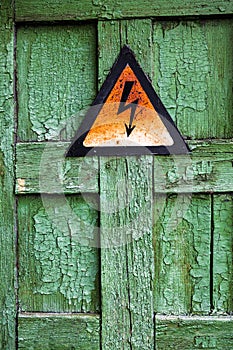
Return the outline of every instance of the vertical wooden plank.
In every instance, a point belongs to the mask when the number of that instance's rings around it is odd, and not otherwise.
[[[232,43],[232,20],[215,20],[177,21],[163,21],[154,23],[153,42],[155,61],[155,82],[159,96],[173,118],[182,134],[190,138],[229,138],[233,136],[232,103],[232,86],[233,64],[232,52],[233,48]]]
[[[214,311],[221,313],[233,313],[233,250],[232,252],[233,244],[233,199],[232,194],[223,194],[221,195],[214,195],[213,214],[214,233],[213,248],[213,301]]]
[[[102,296],[102,349],[146,349],[154,349],[153,300],[152,301],[153,273],[152,225],[152,208],[153,192],[152,188],[153,166],[153,158],[149,156],[144,157],[114,158],[100,158],[101,231],[101,274]],[[140,63],[150,71],[150,60],[144,61],[143,57],[150,57],[151,51],[151,22],[143,20],[99,23],[99,31],[100,59],[99,64],[100,76],[109,70],[117,55],[121,46],[128,43],[135,53]],[[114,53],[110,55],[112,47],[110,33],[115,34]]]
[[[0,219],[0,287],[0,348],[3,350],[11,350],[15,349],[15,293],[14,289],[15,285],[15,245],[14,222],[14,202],[13,189],[14,178],[13,169],[14,115],[14,89],[13,85],[14,75],[14,69],[13,65],[14,59],[14,30],[12,18],[13,14],[12,1],[4,0],[0,2],[0,45],[1,49],[0,62]]]
[[[101,228],[101,242],[102,246],[101,255],[102,310],[102,343],[103,349],[153,349],[153,305],[152,298],[153,264],[152,235],[152,157],[146,157],[137,158],[100,159]]]
[[[18,103],[18,139],[23,141],[66,140],[71,138],[76,131],[84,114],[83,110],[89,106],[94,98],[96,91],[96,29],[94,24],[66,25],[54,24],[52,25],[20,26],[17,33]]]
[[[155,198],[155,218],[154,237],[155,259],[154,303],[156,312],[164,314],[209,314],[210,310],[210,250],[211,228],[211,204],[209,195],[193,195],[191,199],[188,194],[172,195],[167,196],[157,194]]]
[[[65,201],[62,195],[43,195],[43,202],[39,196],[21,196],[18,201],[19,255],[19,310],[25,312],[99,312],[99,257],[98,250],[94,246],[98,240],[98,229],[98,214],[94,207],[99,207],[96,198],[92,196],[85,196],[85,200],[80,196],[67,196]]]

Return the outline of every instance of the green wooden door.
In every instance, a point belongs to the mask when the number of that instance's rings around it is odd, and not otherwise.
[[[103,1],[20,1],[3,0],[0,5],[0,38],[2,53],[0,57],[0,201],[1,222],[0,239],[1,244],[0,259],[1,278],[0,299],[0,348],[4,350],[100,349],[232,349],[233,325],[231,315],[233,311],[233,214],[233,141],[232,92],[233,49],[232,2],[227,0],[201,1]],[[141,157],[64,159],[64,152],[83,118],[85,109],[91,104],[124,43],[130,45],[142,67],[151,79],[155,89],[191,148],[192,154],[187,157]]]

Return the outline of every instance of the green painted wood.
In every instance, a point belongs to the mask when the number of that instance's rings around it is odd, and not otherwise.
[[[161,193],[181,193],[186,192],[190,193],[207,192],[228,192],[232,190],[233,172],[232,162],[233,160],[233,153],[213,153],[206,154],[196,152],[189,156],[175,156],[167,158],[163,157],[155,157],[154,160],[155,165],[154,182],[154,191]]]
[[[55,0],[39,0],[36,2],[32,0],[16,0],[16,21],[47,20],[72,20],[103,19],[115,19],[139,17],[166,16],[200,15],[229,14],[233,12],[233,6],[231,1],[225,0],[214,0],[210,2],[207,0],[195,0],[197,1],[188,0],[184,1],[180,0],[158,0],[154,2],[147,0],[138,0],[136,4],[134,0],[129,0],[125,1],[121,0],[113,1],[107,0],[103,1],[99,0],[79,0],[78,2],[74,0],[69,1]]]
[[[69,145],[69,142],[38,143],[18,143],[16,150],[16,193],[21,194],[28,193],[84,193],[89,192],[94,193],[98,193],[99,189],[98,180],[98,159],[85,157],[84,159],[73,158],[65,159],[64,154]],[[192,151],[192,155],[187,157],[154,157],[155,168],[154,183],[155,192],[178,192],[176,193],[189,192],[195,193],[202,192],[228,192],[232,190],[233,182],[233,169],[232,165],[233,157],[233,142],[217,141],[212,142],[202,141],[193,141],[188,143]]]
[[[177,350],[204,349],[229,350],[232,348],[233,332],[232,333],[233,325],[233,321],[232,317],[220,317],[222,318],[214,317],[185,317],[159,316],[156,316],[156,350],[173,349]]]
[[[226,194],[222,195],[214,195],[213,210],[214,230],[213,253],[213,300],[214,310],[219,313],[233,313],[233,253],[232,249],[233,245],[233,234],[232,230],[233,224],[233,199],[232,194]]]
[[[233,31],[232,20],[204,20],[186,21],[182,20],[174,21],[168,20],[154,23],[153,43],[154,51],[154,68],[155,72],[154,85],[162,101],[173,118],[182,134],[187,137],[192,139],[205,138],[229,138],[233,136],[232,104],[233,70],[233,58],[231,53],[233,49]]]
[[[155,273],[154,286],[154,304],[155,312],[169,314],[209,314],[210,310],[210,251],[211,229],[211,205],[210,196],[206,195],[181,195],[155,195],[154,228]]]
[[[101,283],[102,317],[102,350],[119,349],[154,349],[153,301],[152,299],[153,275],[152,224],[152,202],[153,198],[152,183],[153,174],[152,170],[153,164],[153,157],[100,158],[100,209],[101,243],[102,248],[101,253]],[[140,60],[151,53],[151,38],[152,28],[150,20],[131,20],[133,21],[109,22],[99,22],[98,29],[98,38],[100,51],[99,62],[99,75],[102,82],[107,72],[115,60],[121,46],[126,43],[130,45]],[[150,60],[142,60],[144,69],[151,71]],[[114,41],[114,52],[112,52],[112,41]]]
[[[101,249],[101,274],[102,308],[102,349],[154,349],[153,301],[152,297],[153,265],[152,234],[152,203],[153,199],[152,182],[152,157],[148,157],[110,159],[100,158],[100,182],[101,210],[100,214],[101,228],[101,245],[106,248]]]
[[[16,193],[20,194],[27,193],[65,193],[69,194],[76,193],[98,193],[98,158],[85,157],[85,158],[65,158],[64,156],[71,142],[38,142],[32,143],[18,143],[16,150]]]
[[[15,316],[16,312],[15,299],[15,242],[14,219],[14,197],[13,193],[14,189],[14,165],[13,161],[14,125],[14,88],[13,84],[14,74],[13,60],[14,54],[14,29],[12,19],[13,15],[10,1],[4,0],[0,2],[0,45],[1,49],[0,62],[0,219],[1,224],[0,235],[0,348],[3,350],[11,350],[15,349]]]
[[[36,350],[94,350],[100,350],[100,341],[99,330],[100,328],[98,315],[68,314],[37,314],[34,313],[30,314],[19,314],[18,349],[27,350],[31,349]]]
[[[17,86],[18,96],[18,139],[24,141],[33,140],[37,141],[52,140],[68,140],[73,137],[83,117],[85,110],[90,105],[96,94],[96,34],[95,25],[91,24],[84,24],[77,26],[73,26],[69,25],[65,26],[53,24],[54,25],[20,26],[17,33],[17,66],[18,82]]]
[[[99,241],[98,232],[98,203],[95,197],[70,196],[66,198],[62,196],[45,196],[41,198],[36,196],[23,196],[18,198],[18,245],[19,267],[18,273],[19,285],[18,289],[19,307],[22,311],[57,312],[95,312],[99,310],[99,255],[97,245]]]

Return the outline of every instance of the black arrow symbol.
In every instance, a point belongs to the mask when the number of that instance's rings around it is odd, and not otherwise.
[[[134,119],[135,113],[139,99],[137,99],[130,103],[126,104],[128,98],[133,86],[135,82],[133,81],[126,81],[124,87],[120,103],[118,110],[117,115],[128,109],[131,109],[129,125],[125,124],[127,136],[128,138],[132,132],[136,126],[137,125],[132,126],[133,121]]]

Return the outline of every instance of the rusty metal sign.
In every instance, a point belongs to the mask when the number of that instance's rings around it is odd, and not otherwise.
[[[160,154],[183,154],[188,153],[189,149],[163,104],[154,90],[149,80],[137,62],[133,53],[128,46],[124,46],[91,107],[89,109],[72,143],[67,152],[66,156],[76,157],[90,155],[121,155]]]

